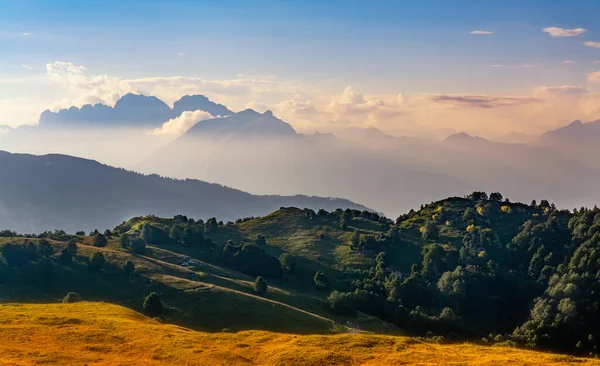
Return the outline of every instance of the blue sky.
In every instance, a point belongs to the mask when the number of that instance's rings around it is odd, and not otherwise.
[[[339,93],[350,84],[364,94],[433,93],[456,94],[517,94],[540,86],[563,85],[585,86],[591,90],[598,90],[597,85],[587,85],[588,75],[600,69],[600,48],[586,47],[583,42],[600,42],[600,1],[445,1],[164,1],[54,1],[2,0],[0,7],[0,99],[28,99],[49,102],[65,88],[43,80],[45,65],[58,60],[85,66],[87,72],[125,79],[176,75],[215,80],[233,79],[240,75],[276,75],[278,79],[306,83],[326,93]],[[584,28],[587,32],[571,37],[552,37],[541,30],[548,27],[571,29]],[[27,79],[23,84],[1,82],[14,78]],[[469,34],[475,30],[494,32],[487,35]],[[565,59],[575,63],[564,64]]]

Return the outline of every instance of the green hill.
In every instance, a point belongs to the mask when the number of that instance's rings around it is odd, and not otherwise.
[[[488,342],[514,341],[527,345],[568,350],[592,350],[599,336],[590,324],[582,334],[571,334],[568,327],[596,318],[591,309],[600,303],[595,291],[596,285],[588,280],[598,273],[595,250],[600,241],[600,210],[583,208],[576,212],[560,211],[547,201],[529,205],[504,201],[498,196],[476,192],[465,198],[453,197],[425,205],[417,212],[412,211],[392,221],[373,212],[356,210],[314,211],[308,209],[282,208],[266,216],[223,223],[213,218],[204,221],[179,215],[172,218],[135,217],[104,234],[72,235],[59,231],[34,237],[23,237],[11,232],[0,232],[0,300],[23,302],[57,302],[68,292],[73,291],[86,300],[111,302],[142,311],[142,298],[156,292],[167,308],[161,317],[166,321],[205,331],[254,329],[298,333],[325,333],[346,331],[349,322],[368,332],[399,334],[436,335],[458,339],[484,339]],[[106,261],[101,270],[93,270],[91,255],[101,252]],[[259,275],[269,284],[266,293],[259,294],[253,285]],[[132,276],[127,276],[123,268],[128,260],[136,266]],[[70,262],[68,254],[75,243],[78,249]]]

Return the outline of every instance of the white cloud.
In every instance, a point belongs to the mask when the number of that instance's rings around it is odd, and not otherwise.
[[[538,66],[531,64],[524,64],[520,66],[522,67],[520,68],[534,68]]]
[[[28,70],[32,70],[32,67],[28,66],[30,65],[22,64],[21,67]]]
[[[23,33],[23,36],[26,37],[30,36],[30,33]]]
[[[571,37],[580,35],[586,32],[586,29],[582,28],[568,29],[556,27],[548,27],[543,29],[543,32],[548,33],[550,36],[555,37]]]
[[[499,64],[492,64],[494,65],[490,65],[490,67],[495,68],[500,68],[505,67],[505,65]]]
[[[564,64],[573,64],[576,62],[572,60],[565,60],[561,62]]]
[[[156,129],[151,132],[152,135],[157,135],[170,136],[177,137],[183,135],[186,131],[197,123],[203,120],[212,119],[216,117],[207,112],[200,110],[194,111],[186,111],[182,113],[179,117],[172,119],[164,123],[161,127]]]
[[[495,32],[479,30],[475,30],[475,31],[468,32],[473,35],[490,35],[494,33]]]
[[[596,48],[600,48],[600,42],[595,42],[589,41],[584,43],[586,46]]]
[[[565,95],[578,95],[585,94],[589,93],[589,89],[578,86],[562,85],[564,86],[545,86],[537,88],[534,92],[536,94],[544,94]]]
[[[177,56],[182,57],[186,56],[186,54],[182,52],[181,52],[177,54]]]
[[[588,82],[600,82],[600,71],[596,71],[588,74],[587,77]]]

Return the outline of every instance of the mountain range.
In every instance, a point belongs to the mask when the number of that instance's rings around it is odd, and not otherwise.
[[[184,96],[171,107],[154,97],[127,94],[112,107],[99,105],[43,113],[38,126],[19,128],[0,134],[0,148],[15,152],[29,152],[37,154],[58,153],[85,157],[147,174],[158,174],[179,179],[190,178],[219,183],[259,195],[295,195],[299,193],[323,197],[344,197],[394,217],[440,197],[457,195],[476,190],[495,190],[514,200],[547,199],[562,207],[576,207],[600,200],[595,183],[600,177],[600,165],[595,158],[600,150],[595,142],[600,140],[600,122],[582,123],[578,121],[538,137],[514,133],[494,141],[460,132],[443,140],[391,136],[374,127],[348,129],[347,133],[318,133],[309,135],[296,132],[293,127],[269,111],[261,113],[248,109],[236,113],[200,95]],[[166,142],[146,133],[184,112],[198,110],[207,112],[216,118],[198,121],[182,135]],[[86,128],[92,126],[102,128],[81,132],[78,127]]]
[[[0,227],[22,232],[35,233],[59,228],[71,232],[81,230],[104,229],[112,227],[133,216],[149,214],[167,216],[182,214],[192,217],[205,219],[213,217],[226,221],[242,217],[262,215],[283,207],[296,207],[333,210],[337,208],[353,208],[363,210],[368,208],[343,199],[301,196],[252,195],[238,190],[197,180],[176,180],[153,175],[144,175],[101,164],[95,161],[61,155],[36,156],[27,154],[16,154],[0,151],[0,171],[2,175],[0,182]]]

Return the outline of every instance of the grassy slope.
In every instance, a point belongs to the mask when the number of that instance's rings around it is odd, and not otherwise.
[[[107,248],[93,248],[89,237],[80,238],[80,249],[74,265],[63,266],[54,258],[56,273],[53,277],[44,277],[44,283],[40,284],[38,275],[26,276],[37,271],[33,267],[16,274],[18,285],[13,282],[3,286],[0,277],[0,299],[22,302],[57,302],[69,291],[77,292],[86,300],[113,302],[140,311],[142,297],[153,291],[160,293],[163,300],[170,309],[167,321],[206,331],[263,329],[273,331],[303,333],[326,333],[337,330],[349,320],[359,323],[361,329],[374,332],[399,334],[400,330],[365,315],[358,319],[331,316],[322,303],[328,293],[316,290],[312,283],[312,276],[317,269],[326,272],[334,288],[348,284],[348,277],[344,277],[343,270],[349,268],[367,268],[373,265],[376,252],[351,251],[348,245],[354,228],[366,235],[387,231],[382,224],[360,218],[350,219],[348,231],[339,228],[339,215],[315,216],[312,220],[307,218],[302,210],[287,208],[263,217],[230,226],[223,226],[211,236],[219,247],[230,239],[237,243],[253,242],[259,233],[267,238],[265,250],[277,256],[285,251],[298,255],[297,271],[284,280],[268,279],[270,289],[266,298],[255,296],[252,289],[253,277],[218,265],[217,250],[169,245],[161,247],[150,246],[147,256],[132,255],[118,246],[116,239],[111,239]],[[420,261],[421,246],[437,243],[459,246],[464,230],[464,224],[461,219],[464,208],[476,205],[473,201],[457,198],[452,198],[425,206],[417,215],[401,224],[401,242],[386,250],[389,264],[407,272],[412,263]],[[512,238],[532,212],[515,209],[512,214],[493,217],[494,231],[504,238]],[[422,241],[419,228],[435,214],[442,205],[450,225],[442,224],[439,238],[430,242]],[[108,261],[108,266],[99,276],[87,271],[86,258],[95,251],[103,251]],[[172,226],[172,220],[152,217],[130,219],[132,226],[130,233],[138,231],[143,223],[149,222],[166,227]],[[199,270],[187,269],[177,265],[185,255],[189,255],[205,263]],[[122,273],[121,266],[128,260],[135,262],[137,275],[130,280]],[[51,242],[58,252],[65,243]],[[3,241],[25,240],[0,238],[0,246]]]
[[[257,365],[398,365],[402,364],[471,365],[563,365],[576,363],[583,365],[600,365],[596,360],[496,346],[489,347],[470,344],[443,345],[426,343],[406,337],[358,334],[343,334],[326,336],[281,334],[258,331],[248,331],[237,333],[203,333],[171,325],[164,325],[125,308],[109,304],[84,302],[73,304],[10,304],[0,305],[0,364],[7,366],[42,364],[111,365]]]

